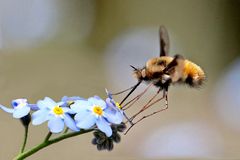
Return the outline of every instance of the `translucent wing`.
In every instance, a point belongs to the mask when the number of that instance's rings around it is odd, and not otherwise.
[[[163,56],[168,56],[169,54],[169,38],[167,30],[164,26],[160,26],[159,30],[159,34],[160,48],[160,57]]]
[[[176,82],[182,77],[184,69],[184,62],[185,60],[183,56],[179,55],[175,55],[174,58],[167,66],[163,71],[164,74],[170,75],[172,82]]]

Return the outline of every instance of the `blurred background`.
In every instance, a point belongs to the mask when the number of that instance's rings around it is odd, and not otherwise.
[[[144,121],[132,129],[126,136],[122,136],[122,142],[116,145],[112,152],[98,152],[95,146],[91,145],[92,134],[72,138],[51,146],[37,153],[29,159],[102,159],[106,160],[119,159],[240,159],[240,115],[240,0],[234,0],[134,0],[72,0],[68,1],[60,0],[0,0],[0,78],[1,104],[9,106],[12,99],[27,97],[32,104],[48,95],[57,101],[64,95],[72,96],[78,95],[86,98],[95,94],[105,98],[105,88],[113,92],[127,88],[135,84],[136,80],[132,76],[132,70],[129,65],[142,67],[149,58],[159,56],[158,29],[160,25],[165,25],[170,35],[171,54],[181,54],[188,59],[200,65],[206,71],[207,81],[201,89],[192,89],[185,86],[175,86],[170,88],[169,95],[169,109]],[[13,158],[17,153],[23,137],[23,127],[9,115],[0,111],[1,138],[0,149],[0,159],[4,160]],[[45,136],[48,130],[46,124],[39,126],[31,126],[28,147],[38,144]],[[157,90],[152,88],[149,92],[128,114],[135,113]],[[151,107],[150,112],[164,106],[163,102]],[[147,86],[143,84],[135,93],[139,93]],[[119,102],[125,95],[115,97]]]

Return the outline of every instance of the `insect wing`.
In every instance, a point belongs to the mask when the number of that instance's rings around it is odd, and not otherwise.
[[[182,77],[184,69],[184,61],[185,61],[184,57],[180,55],[176,55],[172,61],[172,63],[171,61],[165,69],[164,69],[163,73],[168,74],[166,75],[170,75],[172,82],[177,82]]]
[[[160,26],[159,30],[159,34],[160,48],[160,57],[163,56],[168,56],[169,54],[169,46],[170,48],[169,42],[169,38],[167,30],[164,26]]]

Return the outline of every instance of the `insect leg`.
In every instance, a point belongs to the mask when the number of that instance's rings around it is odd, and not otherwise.
[[[165,98],[165,107],[150,114],[144,116],[134,123],[133,124],[133,125],[132,124],[124,134],[126,135],[134,125],[135,125],[145,119],[151,116],[163,111],[168,109],[168,97],[167,92],[168,91],[164,90],[164,94],[163,97],[158,99],[150,104],[149,103],[149,107],[153,105],[158,102],[164,98]]]
[[[129,101],[124,105],[121,107],[125,110],[129,109],[132,105],[142,97],[152,85],[152,84],[153,83],[149,84],[147,88],[141,93]]]
[[[151,106],[152,106],[151,103],[156,97],[160,92],[161,90],[160,88],[155,95],[142,107],[142,109],[130,118],[131,121],[138,115],[144,111]],[[162,99],[161,97],[159,101],[164,98],[162,96]]]
[[[133,125],[132,121],[129,119],[125,112],[126,109],[130,108],[133,104],[139,100],[142,95],[144,95],[145,92],[149,89],[152,84],[148,84],[150,85],[141,93],[131,100],[125,104],[122,108],[123,110],[123,114],[124,116],[131,125]],[[128,107],[124,109],[124,107],[128,106],[126,105],[130,105]]]

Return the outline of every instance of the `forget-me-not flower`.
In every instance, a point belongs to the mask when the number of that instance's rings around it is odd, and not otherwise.
[[[123,120],[124,113],[122,109],[122,108],[118,102],[115,102],[110,92],[108,92],[107,88],[106,91],[108,98],[106,99],[106,103],[108,106],[107,110],[108,109],[114,116],[111,116],[111,118],[115,118],[110,121],[113,121],[116,123],[114,124],[120,124]]]
[[[64,103],[63,102],[57,103],[50,98],[49,97],[45,97],[45,99],[37,102],[37,106],[39,107],[39,110],[33,113],[32,116],[32,124],[34,125],[38,125],[43,123],[46,121],[48,121],[48,127],[51,133],[58,133],[64,130],[64,125],[65,123],[67,127],[74,131],[79,131],[79,130],[76,126],[75,122],[71,117],[69,114],[72,114],[73,112],[70,108],[66,107],[62,107],[60,106]]]
[[[76,100],[74,104],[70,106],[72,110],[76,112],[76,115],[74,116],[75,122],[76,120],[76,125],[80,128],[84,129],[88,129],[93,127],[96,125],[98,129],[105,133],[109,138],[112,134],[111,123],[115,123],[113,116],[116,116],[109,111],[106,102],[97,96],[93,96],[95,97],[88,98],[87,100]]]
[[[29,104],[27,101],[27,99],[23,99],[23,98],[21,99],[17,99],[13,100],[11,104],[13,108],[9,108],[2,105],[0,105],[0,108],[4,111],[8,113],[14,114],[13,115],[13,117],[16,118],[21,118],[27,116],[31,110],[32,108],[32,110],[36,110],[37,109],[36,105],[32,104]]]

